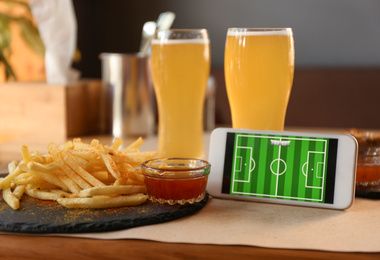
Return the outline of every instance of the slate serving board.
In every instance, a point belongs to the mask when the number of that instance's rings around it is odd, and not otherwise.
[[[104,209],[68,209],[53,201],[43,201],[24,195],[20,204],[20,209],[14,210],[5,203],[1,192],[0,199],[0,231],[20,233],[83,233],[112,231],[147,225],[162,223],[188,216],[202,209],[206,204],[209,198],[208,193],[200,203],[180,205],[171,205],[154,203],[147,201],[139,206]]]

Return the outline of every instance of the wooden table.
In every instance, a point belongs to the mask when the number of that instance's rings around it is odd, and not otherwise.
[[[380,259],[380,253],[345,253],[308,250],[296,250],[265,248],[250,246],[240,246],[218,245],[167,243],[143,240],[102,240],[79,238],[18,235],[19,234],[0,234],[0,255],[1,259],[43,259],[47,258],[56,259],[142,259],[248,259],[262,258],[269,259],[365,259]],[[14,140],[6,142],[0,143],[0,172],[5,172],[7,161],[14,159],[19,159],[19,146],[22,140]],[[31,140],[33,147],[42,152],[46,150],[47,144],[42,141]],[[145,143],[146,147],[154,147],[157,140],[148,138]],[[104,136],[99,138],[105,143],[113,141],[111,136]],[[85,139],[90,139],[93,137],[85,137]]]
[[[54,237],[25,236],[13,235],[0,235],[0,255],[1,259],[65,259],[74,259],[78,260],[87,259],[192,259],[217,259],[221,260],[226,259],[279,259],[283,260],[290,259],[332,259],[337,260],[342,259],[346,260],[357,259],[380,259],[380,253],[373,254],[367,253],[343,253],[301,250],[290,250],[241,246],[207,245],[187,244],[165,243],[141,240],[100,240],[76,238]]]

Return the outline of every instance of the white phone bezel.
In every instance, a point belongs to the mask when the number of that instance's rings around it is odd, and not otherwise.
[[[279,131],[268,131],[241,129],[222,128],[216,128],[211,134],[210,140],[209,155],[208,159],[211,164],[211,173],[208,181],[207,190],[212,197],[263,202],[282,204],[316,207],[324,208],[341,209],[341,210],[349,208],[352,204],[355,196],[356,173],[357,151],[357,142],[355,138],[350,135],[301,132]],[[337,161],[334,195],[334,201],[332,204],[326,203],[320,203],[291,200],[264,198],[225,194],[221,192],[222,186],[227,134],[231,132],[236,133],[249,133],[275,135],[294,136],[320,137],[329,138],[334,138],[338,139]]]

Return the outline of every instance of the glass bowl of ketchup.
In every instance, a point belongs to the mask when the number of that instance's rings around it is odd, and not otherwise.
[[[380,185],[380,132],[365,131],[354,129],[352,129],[348,132],[352,135],[357,139],[358,143],[358,157],[357,164],[356,187],[359,189],[367,188],[376,186]]]
[[[171,205],[178,204],[182,205],[188,203],[192,204],[203,200],[205,196],[208,177],[211,165],[206,161],[197,159],[177,158],[162,158],[158,159],[153,159],[142,163],[141,168],[150,201],[162,204],[166,203]]]

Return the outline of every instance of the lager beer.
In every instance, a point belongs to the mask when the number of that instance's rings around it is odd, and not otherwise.
[[[155,38],[152,42],[152,52],[151,61],[153,82],[157,100],[159,119],[158,137],[159,141],[158,148],[160,157],[202,158],[204,152],[203,141],[203,110],[206,90],[210,69],[210,56],[209,43],[206,30],[199,30],[202,34],[204,38],[187,39]]]
[[[284,29],[259,29],[237,28],[231,28],[228,30],[225,50],[225,76],[227,92],[231,110],[232,122],[233,128],[242,128],[264,130],[283,130],[284,126],[285,116],[293,80],[294,68],[294,44],[292,31],[290,28]]]

